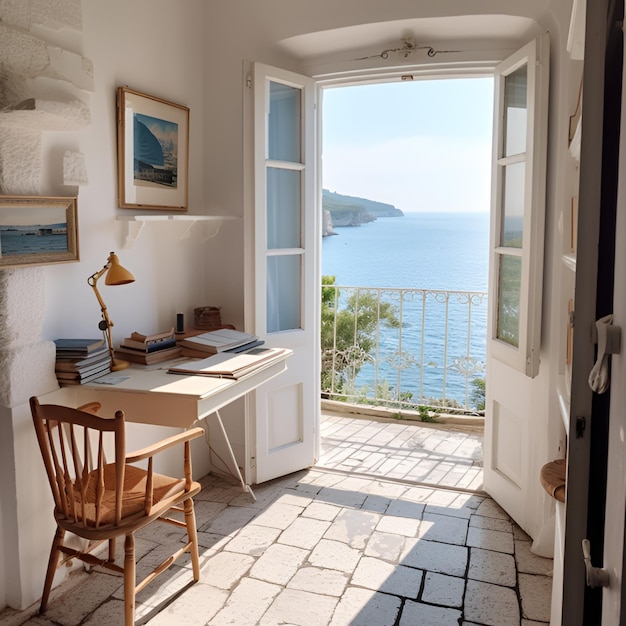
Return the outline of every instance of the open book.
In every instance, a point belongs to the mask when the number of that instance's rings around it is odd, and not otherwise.
[[[291,354],[291,350],[280,348],[254,348],[244,353],[221,353],[199,360],[186,362],[174,365],[167,369],[169,373],[192,375],[200,375],[234,379],[238,379],[246,375],[273,364]]]

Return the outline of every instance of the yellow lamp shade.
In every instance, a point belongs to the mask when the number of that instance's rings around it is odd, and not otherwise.
[[[135,279],[131,272],[120,265],[117,255],[111,252],[108,261],[111,265],[105,277],[105,285],[118,285],[127,284],[135,281]]]

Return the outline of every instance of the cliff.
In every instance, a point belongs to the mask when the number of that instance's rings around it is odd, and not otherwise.
[[[324,189],[322,198],[323,220],[322,236],[338,234],[332,228],[337,227],[357,226],[374,221],[379,217],[395,217],[404,216],[403,212],[392,205],[367,199],[340,194]]]

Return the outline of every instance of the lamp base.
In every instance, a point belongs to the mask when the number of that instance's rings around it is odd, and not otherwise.
[[[116,359],[112,361],[111,367],[111,371],[116,372],[114,371],[119,371],[127,368],[130,366],[130,362]]]

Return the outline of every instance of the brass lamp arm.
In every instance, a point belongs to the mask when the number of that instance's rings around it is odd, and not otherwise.
[[[87,280],[88,284],[91,286],[100,305],[103,320],[99,324],[99,328],[106,333],[106,340],[111,360],[112,368],[115,367],[116,360],[115,360],[112,340],[111,327],[115,324],[109,319],[107,308],[101,296],[97,287],[97,281],[108,271],[111,266],[110,258],[103,268],[99,271],[90,276]]]

